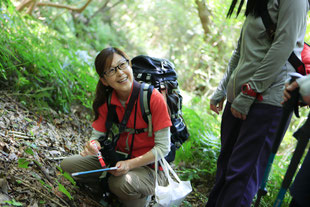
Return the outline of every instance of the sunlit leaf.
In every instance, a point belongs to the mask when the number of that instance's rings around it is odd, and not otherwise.
[[[19,202],[18,202],[14,199],[10,201],[5,201],[3,202],[14,206],[23,206],[23,204]]]
[[[33,150],[29,147],[25,150],[25,153],[32,155],[34,155],[34,154]]]
[[[58,185],[58,190],[65,194],[71,201],[73,199],[71,195],[63,185],[58,182],[57,181]]]
[[[21,159],[18,159],[18,167],[21,168],[28,168],[29,163],[30,163],[27,159],[23,158],[19,158]]]
[[[73,185],[76,185],[76,183],[69,173],[67,172],[66,171],[63,175],[66,179],[70,181]]]

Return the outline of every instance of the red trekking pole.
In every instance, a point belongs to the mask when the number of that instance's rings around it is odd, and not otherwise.
[[[99,152],[98,147],[94,139],[93,141],[92,139],[91,144],[95,146],[98,152],[97,151],[97,156],[100,163],[102,167],[102,168],[106,168],[106,165],[102,157],[102,155],[100,151]]]

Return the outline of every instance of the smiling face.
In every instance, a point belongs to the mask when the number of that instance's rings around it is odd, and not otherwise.
[[[115,74],[111,76],[105,75],[101,78],[100,79],[102,83],[106,86],[110,86],[111,87],[115,90],[117,94],[119,99],[126,101],[128,98],[130,94],[133,82],[133,74],[132,69],[129,64],[128,67],[121,70],[120,71],[120,67],[119,67],[122,63],[123,65],[126,60],[124,57],[116,53],[113,54],[113,59],[111,65],[111,67],[106,69],[104,72],[107,73],[112,70],[116,68],[117,67],[116,73]]]

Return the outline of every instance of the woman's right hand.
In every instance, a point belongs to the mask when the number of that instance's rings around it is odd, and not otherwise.
[[[210,104],[210,109],[216,113],[219,114],[219,113],[223,108],[223,104],[225,100],[225,96],[217,105]]]
[[[84,149],[80,154],[80,155],[84,157],[84,156],[91,155],[97,155],[99,150],[101,149],[100,144],[97,140],[92,140],[94,141],[89,141],[85,144]],[[92,142],[94,143],[91,143]]]

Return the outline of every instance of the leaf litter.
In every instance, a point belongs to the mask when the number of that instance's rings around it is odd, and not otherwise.
[[[60,168],[60,163],[64,157],[79,153],[90,136],[92,130],[90,122],[84,118],[86,114],[74,113],[68,115],[62,114],[58,114],[54,111],[47,111],[41,114],[35,114],[16,101],[13,97],[7,96],[3,90],[0,93],[0,206],[49,206],[53,207],[60,206],[90,206],[101,206],[86,189],[82,189],[68,180]]]

